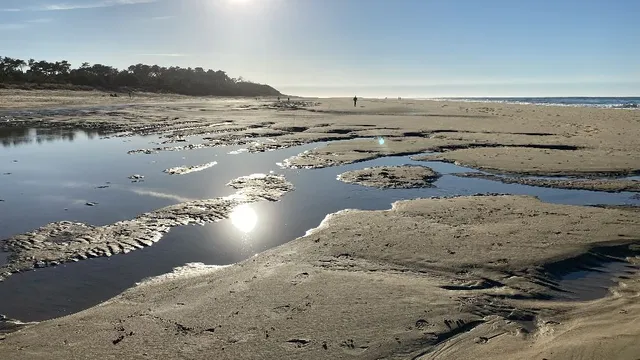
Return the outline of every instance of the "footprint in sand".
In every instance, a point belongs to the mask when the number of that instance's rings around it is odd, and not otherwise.
[[[299,349],[308,346],[311,342],[311,340],[307,339],[298,338],[294,338],[294,339],[287,340],[286,343],[287,346],[295,349]]]
[[[294,285],[296,285],[303,282],[308,279],[310,275],[306,272],[302,272],[294,276],[294,279],[290,282]]]
[[[344,352],[350,355],[359,355],[365,352],[369,347],[370,346],[366,346],[362,345],[360,346],[356,345],[353,339],[348,339],[339,344],[341,345],[340,346]]]

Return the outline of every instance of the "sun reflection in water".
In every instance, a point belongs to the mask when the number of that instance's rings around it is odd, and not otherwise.
[[[243,204],[234,208],[230,215],[230,219],[232,223],[236,228],[242,232],[247,233],[251,232],[255,227],[257,225],[258,219],[257,213],[247,204]]]

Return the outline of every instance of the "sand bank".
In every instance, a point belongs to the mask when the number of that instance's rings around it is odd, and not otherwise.
[[[387,166],[368,168],[346,172],[338,176],[338,180],[348,183],[358,184],[360,185],[379,188],[409,188],[432,187],[431,183],[435,181],[439,176],[436,172],[427,167],[421,166],[403,165],[405,166]]]
[[[4,359],[89,358],[107,355],[119,358],[286,358],[334,359],[431,358],[436,355],[447,358],[570,358],[578,355],[595,360],[604,352],[620,359],[633,359],[640,350],[640,330],[632,319],[640,315],[638,276],[627,277],[613,296],[589,303],[540,300],[561,295],[550,269],[580,267],[582,254],[593,248],[632,243],[640,238],[640,226],[634,213],[618,210],[546,204],[526,196],[487,196],[406,201],[395,204],[390,211],[345,211],[331,216],[311,234],[235,265],[148,282],[98,306],[76,314],[41,323],[8,335],[0,344]]]

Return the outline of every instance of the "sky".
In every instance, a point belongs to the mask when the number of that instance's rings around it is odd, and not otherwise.
[[[84,62],[105,64],[121,68],[138,63],[156,64],[164,66],[201,67],[225,71],[231,76],[271,85],[286,93],[311,96],[439,97],[466,96],[640,96],[640,0],[280,0],[0,0],[0,56],[70,61],[75,68]]]

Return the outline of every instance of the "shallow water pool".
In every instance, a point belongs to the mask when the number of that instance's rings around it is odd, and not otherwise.
[[[0,313],[25,321],[39,321],[79,311],[112,297],[146,277],[160,275],[186,263],[197,262],[214,265],[224,265],[237,262],[303,235],[307,230],[318,226],[327,214],[349,208],[368,210],[389,209],[393,201],[423,197],[467,195],[479,193],[501,193],[533,195],[549,202],[580,205],[597,204],[640,204],[630,193],[612,194],[588,191],[541,188],[447,175],[475,170],[446,163],[412,161],[408,156],[379,158],[371,161],[324,169],[304,170],[281,169],[275,164],[289,157],[324,144],[320,143],[263,153],[253,154],[239,151],[244,146],[232,146],[183,151],[164,151],[154,154],[126,154],[129,150],[154,147],[164,139],[157,136],[142,136],[101,138],[100,134],[76,130],[68,131],[22,129],[0,130],[3,146],[0,150],[0,175],[0,194],[0,235],[0,239],[25,232],[54,221],[69,220],[101,225],[132,218],[141,213],[192,199],[205,199],[229,195],[236,192],[224,184],[240,176],[273,171],[283,175],[297,187],[277,203],[262,202],[250,204],[242,219],[224,220],[213,224],[175,228],[155,245],[123,255],[93,259],[13,275],[0,285]],[[343,172],[372,166],[414,164],[429,166],[444,175],[431,188],[379,190],[340,182],[335,178]],[[184,175],[169,175],[162,170],[178,166],[203,164],[217,161],[214,167]],[[134,174],[145,176],[142,182],[133,182],[128,177]],[[189,143],[203,143],[203,138],[188,138]]]

